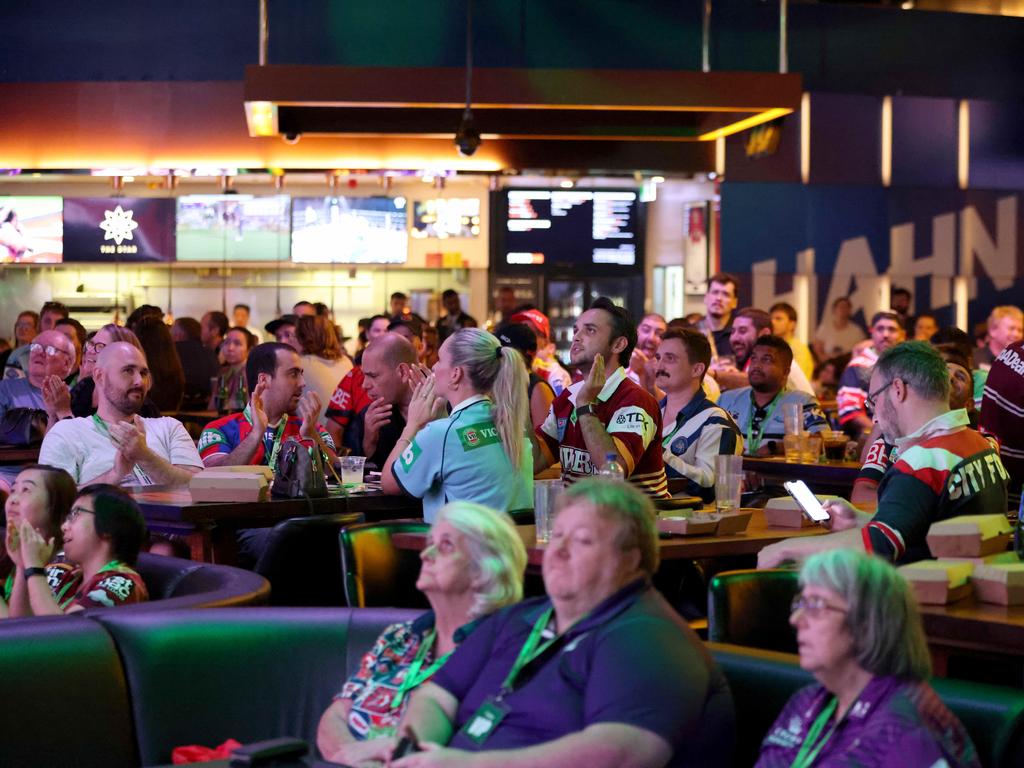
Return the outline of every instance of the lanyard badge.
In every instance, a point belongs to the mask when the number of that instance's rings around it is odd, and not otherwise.
[[[503,702],[490,698],[485,700],[463,727],[462,732],[469,740],[478,745],[483,744],[508,713],[508,707]]]

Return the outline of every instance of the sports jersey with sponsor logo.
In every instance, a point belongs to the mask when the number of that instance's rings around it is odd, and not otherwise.
[[[658,439],[662,426],[661,413],[657,402],[648,392],[628,378],[625,369],[620,366],[609,377],[593,405],[595,414],[623,453],[631,456],[634,468],[628,479],[655,499],[669,497],[661,444]],[[596,466],[585,443],[583,433],[575,414],[576,398],[584,382],[577,382],[556,397],[543,424],[537,430],[537,435],[560,461],[563,481],[571,482],[597,473],[600,465]]]
[[[47,578],[61,608],[65,610],[69,607],[75,605],[85,608],[110,607],[144,602],[149,599],[148,591],[141,576],[126,564],[113,560],[84,583],[81,569],[65,565],[56,581],[52,580],[48,571]]]
[[[342,427],[347,427],[357,415],[366,409],[373,402],[363,386],[364,376],[361,367],[357,366],[348,372],[340,381],[328,404],[326,411],[326,417],[331,419]]]
[[[198,445],[200,456],[204,461],[214,455],[231,453],[250,433],[253,427],[250,417],[250,409],[247,405],[244,412],[223,417],[208,424],[201,433]],[[269,464],[274,452],[274,444],[279,441],[283,444],[288,438],[293,437],[300,440],[307,448],[312,447],[312,441],[300,439],[301,418],[294,415],[285,415],[286,420],[282,432],[280,422],[275,425],[268,425],[263,438],[249,463],[253,465]],[[333,440],[322,425],[318,425],[318,432],[327,445],[334,451]]]
[[[688,481],[685,492],[700,497],[705,503],[715,499],[715,456],[723,454],[736,455],[743,453],[743,441],[738,427],[726,411],[716,405],[708,398],[703,389],[699,389],[692,400],[673,417],[664,411],[669,398],[664,398],[660,404],[664,424],[662,434],[662,452],[666,474],[670,478],[686,477]]]
[[[479,394],[459,403],[448,417],[431,421],[417,433],[392,466],[392,473],[397,483],[408,495],[422,499],[424,519],[432,523],[442,505],[455,500],[478,502],[504,512],[533,510],[533,456],[530,441],[524,436],[518,472],[506,454],[492,415],[492,401]]]
[[[841,426],[851,422],[859,416],[867,417],[866,404],[870,379],[878,359],[878,354],[873,347],[867,347],[851,359],[840,379],[837,397],[838,418]]]
[[[993,363],[984,387],[980,419],[981,429],[997,437],[1001,446],[1001,455],[1004,465],[1010,476],[1010,489],[1012,493],[1019,494],[1024,483],[1024,342],[1018,342],[1004,349],[997,357]]]
[[[935,522],[959,515],[1005,513],[1007,508],[1007,482],[1009,477],[992,443],[970,427],[966,411],[959,409],[938,416],[910,435],[897,441],[898,457],[882,479],[878,489],[878,506],[872,520],[861,530],[865,548],[888,559],[904,563],[932,557],[925,538],[929,527]]]

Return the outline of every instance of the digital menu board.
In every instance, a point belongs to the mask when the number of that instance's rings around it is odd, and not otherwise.
[[[150,262],[173,261],[175,256],[175,200],[171,198],[65,198],[64,203],[64,262]]]
[[[546,266],[581,267],[607,265],[632,266],[637,264],[638,194],[631,190],[567,190],[511,189],[507,192],[507,207],[503,253],[505,266]]]
[[[477,237],[480,232],[480,200],[476,198],[440,198],[430,200],[416,201],[414,209],[413,228],[410,233],[413,238]]]
[[[188,195],[177,198],[176,250],[178,261],[288,261],[290,246],[290,199],[286,196],[259,196],[236,194],[219,195]]]
[[[0,201],[0,263],[61,263],[63,246],[62,198],[54,196],[1,196]]]
[[[404,203],[388,197],[328,197],[324,198],[292,198],[292,261],[302,263],[386,264],[406,263],[408,251],[407,216]]]

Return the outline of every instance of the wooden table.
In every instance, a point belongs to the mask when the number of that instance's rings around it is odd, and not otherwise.
[[[11,464],[19,464],[36,463],[38,460],[40,446],[0,446],[0,465]]]
[[[788,528],[770,528],[765,522],[763,510],[754,509],[748,529],[743,533],[721,536],[681,536],[659,539],[660,556],[663,560],[686,559],[704,559],[737,555],[755,555],[765,546],[788,538],[819,535],[828,532],[819,526],[810,526],[798,529]],[[527,546],[528,564],[537,567],[541,565],[545,546],[536,544],[533,526],[516,526]],[[402,533],[392,536],[392,543],[399,549],[420,551],[425,547],[425,534]]]
[[[841,461],[824,461],[812,464],[802,463],[787,463],[783,457],[751,457],[745,456],[743,460],[743,471],[754,472],[760,476],[768,483],[780,484],[784,481],[802,479],[815,491],[821,493],[833,493],[848,497],[861,469],[861,464],[857,462]]]
[[[962,600],[946,605],[921,605],[920,610],[929,646],[932,652],[935,674],[942,676],[946,673],[946,663],[950,655],[977,653],[985,655],[1010,656],[1019,659],[1024,655],[1024,607],[1010,607],[978,602],[973,595]]]
[[[423,517],[421,500],[403,496],[388,496],[379,492],[344,496],[336,495],[318,499],[275,499],[263,502],[194,502],[187,486],[149,486],[127,489],[139,505],[150,529],[158,532],[184,535],[189,539],[193,559],[216,563],[233,564],[235,560],[235,537],[238,529],[271,526],[284,519],[316,514],[363,513],[367,522],[395,519]]]

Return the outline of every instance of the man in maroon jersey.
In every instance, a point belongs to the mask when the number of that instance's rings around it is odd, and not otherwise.
[[[652,497],[668,498],[667,483],[659,441],[662,425],[659,404],[649,393],[629,379],[623,363],[628,363],[637,339],[636,329],[627,312],[601,296],[576,321],[570,355],[571,362],[579,367],[585,378],[566,389],[553,402],[547,418],[538,430],[534,462],[536,473],[560,460],[563,479],[568,482],[597,473],[609,454],[614,454],[629,480]]]
[[[979,425],[983,432],[993,435],[999,440],[1002,462],[1010,477],[1008,488],[1012,502],[1018,501],[1024,482],[1024,342],[1019,341],[1004,348],[993,362],[984,389]]]

